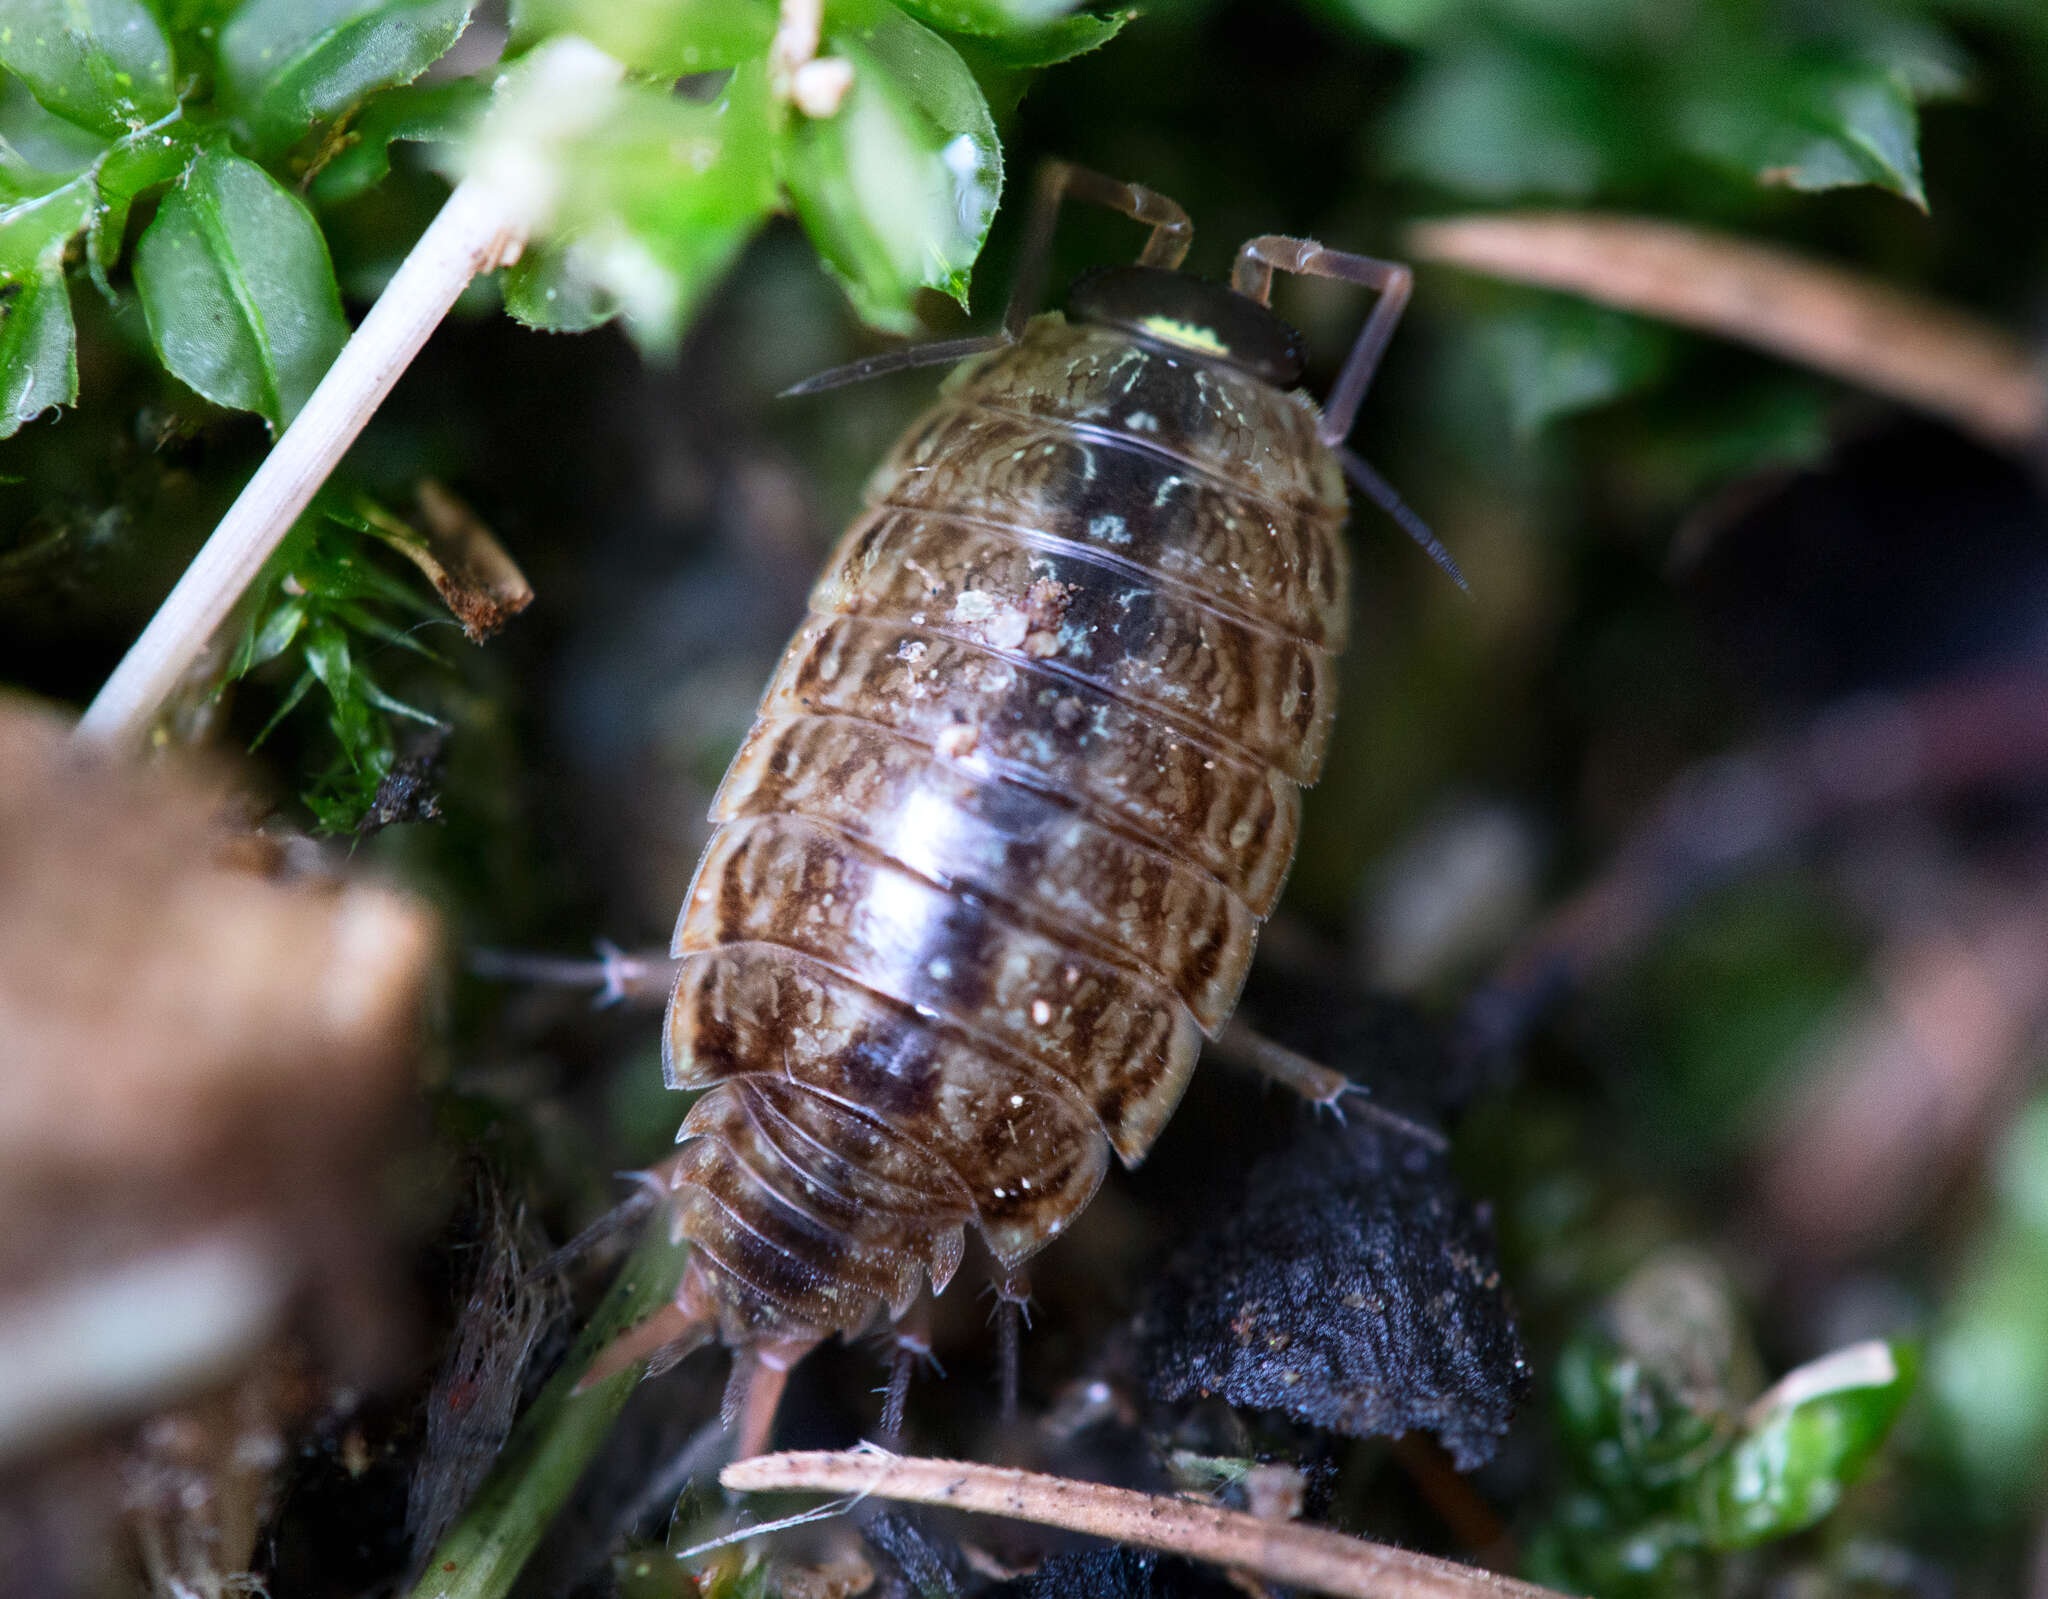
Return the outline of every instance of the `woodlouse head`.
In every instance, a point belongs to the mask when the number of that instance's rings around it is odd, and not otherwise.
[[[1090,272],[1075,281],[1068,298],[1068,315],[1075,321],[1117,328],[1143,341],[1233,366],[1280,388],[1291,388],[1301,380],[1305,359],[1301,336],[1268,308],[1226,286],[1177,271],[1138,265],[1109,267]]]

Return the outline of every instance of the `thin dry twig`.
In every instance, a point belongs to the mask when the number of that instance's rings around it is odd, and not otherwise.
[[[163,704],[473,277],[517,258],[530,232],[544,220],[552,199],[533,159],[486,162],[459,183],[321,381],[76,725],[78,740],[122,749],[138,743]],[[579,43],[536,55],[534,89],[560,100],[593,100],[622,70],[594,48]]]
[[[422,528],[379,514],[366,514],[373,530],[428,577],[473,644],[482,642],[530,605],[535,594],[521,571],[477,513],[439,483],[429,478],[419,484],[417,496]]]
[[[137,743],[197,653],[220,625],[473,276],[496,265],[523,230],[513,226],[501,198],[467,182],[457,188],[294,421],[264,461],[77,725],[79,739],[122,747]]]
[[[1416,224],[1406,233],[1407,250],[1418,258],[1567,292],[1750,344],[1945,417],[1996,448],[2023,451],[2038,449],[2048,434],[2048,384],[2024,346],[2001,330],[1946,307],[1860,276],[1751,241],[1647,219],[1558,212],[1454,218]]]
[[[1514,1578],[1351,1537],[1325,1528],[1274,1522],[1200,1503],[977,1463],[893,1456],[877,1449],[845,1452],[799,1452],[755,1457],[735,1462],[720,1475],[725,1487],[740,1491],[823,1491],[923,1503],[1024,1520],[1187,1556],[1348,1599],[1507,1599],[1558,1599],[1552,1591]]]

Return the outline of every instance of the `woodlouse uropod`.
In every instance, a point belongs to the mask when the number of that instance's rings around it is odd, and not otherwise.
[[[716,827],[678,920],[663,1056],[670,1087],[702,1090],[660,1175],[676,1232],[694,1245],[676,1300],[613,1355],[717,1337],[735,1348],[743,1453],[762,1445],[783,1371],[819,1340],[903,1316],[928,1282],[943,1290],[974,1226],[1007,1273],[1067,1227],[1095,1192],[1111,1156],[1137,1163],[1173,1111],[1203,1039],[1224,1025],[1293,856],[1301,790],[1321,768],[1349,602],[1343,532],[1349,475],[1442,558],[1426,531],[1342,441],[1410,290],[1406,268],[1273,235],[1243,245],[1228,288],[1178,273],[1192,231],[1184,211],[1154,192],[1060,163],[1046,169],[1004,334],[879,356],[801,389],[906,366],[960,360],[935,403],[887,457],[819,583],[711,809]],[[1266,308],[1274,270],[1356,281],[1379,294],[1324,410],[1303,394],[1299,338]],[[1067,194],[1106,205],[1152,227],[1138,263],[1080,279],[1063,315],[1031,315],[1055,214]]]

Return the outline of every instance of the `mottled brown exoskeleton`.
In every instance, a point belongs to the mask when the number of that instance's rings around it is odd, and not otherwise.
[[[1271,235],[1244,244],[1228,288],[1179,274],[1192,229],[1169,199],[1058,164],[1041,181],[1024,269],[1001,336],[882,356],[803,388],[943,359],[963,362],[870,481],[865,510],[840,541],[712,807],[716,825],[673,936],[681,970],[666,1014],[665,1065],[671,1087],[701,1091],[663,1173],[676,1232],[695,1246],[675,1303],[633,1346],[717,1336],[739,1352],[745,1450],[761,1446],[786,1367],[823,1337],[873,1328],[953,1278],[972,1227],[1009,1274],[1076,1220],[1115,1158],[1138,1163],[1173,1112],[1203,1041],[1225,1025],[1295,850],[1301,793],[1323,762],[1347,617],[1347,474],[1428,542],[1412,515],[1341,442],[1409,292],[1406,268]],[[1274,270],[1350,279],[1380,294],[1325,410],[1302,392],[1298,337],[1266,308]],[[1061,314],[1031,316],[1054,214],[1067,193],[1106,204],[1153,228],[1139,264],[1084,277]]]

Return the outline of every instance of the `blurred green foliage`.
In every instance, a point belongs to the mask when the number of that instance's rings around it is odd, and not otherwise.
[[[964,302],[1024,137],[1159,185],[1189,204],[1204,236],[1280,228],[1392,254],[1401,221],[1444,211],[1544,203],[1641,210],[1800,246],[2018,321],[2044,269],[2029,161],[1987,83],[2048,100],[2048,7],[2013,0],[1305,0],[1323,31],[1276,82],[1242,77],[1205,0],[1083,10],[1059,0],[829,0],[821,51],[853,63],[852,88],[830,117],[799,113],[771,81],[772,0],[513,0],[505,52],[460,38],[470,7],[441,0],[10,0],[0,21],[0,439],[0,596],[40,605],[38,552],[157,542],[217,515],[264,433],[287,423],[345,334],[342,302],[379,284],[486,139],[527,140],[565,196],[555,229],[477,298],[554,332],[619,322],[649,359],[669,358],[742,256],[784,286],[796,246],[818,257],[868,324],[900,335]],[[1469,607],[1403,578],[1368,587],[1331,776],[1315,796],[1291,906],[1332,925],[1350,910],[1362,863],[1456,774],[1569,792],[1565,869],[1581,870],[1645,794],[1737,720],[1669,613],[1632,607],[1676,518],[1729,478],[1820,455],[1836,394],[1826,382],[1575,300],[1430,273],[1367,422],[1439,492],[1417,502],[1456,527],[1479,590]],[[1802,1366],[1759,1402],[1734,1301],[1719,1386],[1689,1386],[1617,1335],[1610,1298],[1656,1245],[1714,1229],[1686,1180],[1735,1153],[1751,1118],[1852,985],[1866,950],[1804,881],[1778,879],[1718,896],[1653,950],[1617,1006],[1627,1056],[1596,1096],[1632,1115],[1620,1132],[1553,1098],[1464,1130],[1476,1191],[1498,1195],[1514,1285],[1551,1344],[1563,1488],[1534,1560],[1557,1581],[1603,1593],[1702,1592],[1836,1505],[1892,1425],[1913,1377],[1908,1346],[1884,1344],[1892,1371]],[[489,715],[499,754],[526,708],[467,693],[419,641],[438,608],[377,543],[388,517],[347,486],[315,508],[250,597],[227,666],[316,821],[352,832],[416,726]],[[2037,1102],[2004,1143],[1997,1188],[1958,1259],[1902,1269],[1944,1297],[1928,1328],[1925,1435],[1904,1467],[1947,1525],[2019,1537],[2039,1518],[2048,1453],[2048,1112]],[[628,69],[587,127],[556,138],[547,106],[521,105],[519,63],[567,33],[590,39]],[[848,482],[817,491],[843,502],[902,408],[876,385],[835,420],[778,423]],[[735,307],[769,389],[815,368],[829,325],[808,301],[805,339],[789,338],[773,288]],[[402,436],[353,468],[396,504],[425,447]],[[1319,350],[1341,348],[1358,306],[1307,294],[1292,306]],[[581,435],[542,405],[501,452],[552,453]],[[476,857],[501,863],[534,841],[474,812]],[[1023,91],[1052,63],[1081,86],[1049,112]],[[1238,9],[1235,36],[1304,25],[1278,7]],[[655,1138],[665,1109],[620,1096],[620,1119]],[[1070,230],[1088,248],[1127,224],[1081,217]],[[660,1092],[648,1060],[619,1073],[635,1097]],[[773,216],[799,225],[745,256]],[[81,557],[62,581],[90,589],[97,571]],[[1644,540],[1601,565],[1588,549]]]
[[[2011,1124],[1993,1161],[1993,1208],[1962,1262],[1928,1349],[1928,1386],[1934,1412],[1935,1447],[1942,1467],[1957,1479],[1957,1513],[1973,1524],[1997,1524],[2037,1503],[2048,1480],[2048,1097],[2035,1097]]]
[[[1789,1064],[1816,1046],[1856,993],[1866,951],[1842,924],[1810,875],[1781,873],[1730,886],[1672,923],[1604,1006],[1608,1031],[1629,1038],[1641,1071],[1622,1091],[1640,1108],[1644,1135],[1660,1157],[1686,1170],[1719,1167],[1757,1128]]]
[[[671,349],[695,307],[767,214],[775,196],[772,149],[773,121],[764,73],[735,73],[716,102],[694,103],[653,85],[631,84],[616,91],[603,116],[557,153],[563,165],[563,204],[556,233],[527,252],[505,279],[506,307],[520,321],[548,331],[584,331],[623,313],[645,350]],[[677,162],[689,169],[692,181],[678,181]]]
[[[1756,1360],[1730,1288],[1707,1263],[1687,1255],[1666,1255],[1644,1264],[1564,1348],[1551,1375],[1557,1419],[1574,1478],[1555,1513],[1531,1542],[1531,1574],[1564,1589],[1607,1596],[1688,1594],[1724,1590],[1721,1562],[1733,1553],[1799,1533],[1828,1515],[1868,1467],[1913,1391],[1918,1357],[1907,1343],[1872,1341],[1849,1346],[1798,1367],[1758,1398],[1748,1398]]]
[[[1002,155],[990,110],[969,68],[941,37],[877,0],[869,6],[845,6],[826,37],[826,49],[853,66],[853,87],[835,116],[801,119],[790,129],[784,172],[797,214],[867,320],[907,333],[915,330],[910,301],[920,287],[941,290],[965,305],[971,268],[986,236],[1002,186]]]
[[[1365,23],[1428,53],[1388,121],[1389,158],[1402,169],[1478,201],[1536,195],[1577,201],[1631,190],[1668,192],[1712,169],[1736,180],[1806,191],[1874,183],[1925,207],[1918,141],[1918,104],[1960,92],[1967,78],[1961,52],[1928,15],[1871,0],[1815,8],[1746,0],[1717,5],[1631,4],[1599,0],[1350,0],[1347,9]]]
[[[1763,0],[1637,4],[1606,0],[1321,0],[1326,11],[1415,50],[1417,63],[1374,133],[1383,168],[1463,205],[1593,204],[1669,212],[1678,197],[1686,213],[1716,226],[1746,228],[1774,221],[1787,194],[1872,185],[1925,209],[1918,108],[1966,92],[1970,62],[1938,6],[1855,0],[1819,7]],[[1671,371],[1673,336],[1646,321],[1541,293],[1487,289],[1474,295],[1473,340],[1501,389],[1513,428],[1525,437],[1552,421],[1645,389]]]
[[[965,299],[1003,189],[997,114],[1011,113],[1031,71],[1112,40],[1132,13],[1079,11],[1067,0],[830,0],[819,50],[851,67],[850,87],[827,115],[797,111],[768,54],[777,19],[768,0],[514,0],[505,50],[437,69],[469,24],[471,0],[95,0],[89,8],[22,0],[0,36],[0,437],[79,395],[71,297],[86,278],[175,378],[213,403],[287,424],[347,336],[332,258],[335,232],[389,176],[394,143],[435,142],[450,173],[511,147],[563,195],[554,225],[502,279],[505,307],[534,328],[579,332],[620,317],[648,354],[666,353],[769,215],[792,209],[866,321],[910,334],[926,290]],[[1321,0],[1328,17],[1407,50],[1410,68],[1370,134],[1382,169],[1465,204],[1551,199],[1631,203],[1683,193],[1700,216],[1737,225],[1770,217],[1784,192],[1872,184],[1924,206],[1917,108],[1966,86],[1970,63],[1936,8],[1884,0],[1809,7],[1778,0],[1640,6],[1607,0]],[[1465,301],[1469,343],[1519,436],[1644,390],[1672,373],[1675,336],[1639,320],[1549,296],[1475,286]],[[590,39],[625,66],[627,79],[563,133],[558,108],[526,94],[520,61],[567,33]],[[1765,424],[1782,411],[1782,386],[1745,407],[1695,471],[1725,474],[1786,446],[1812,448],[1811,407],[1794,407],[1794,432]],[[391,745],[390,711],[363,702],[378,746]]]
[[[254,740],[257,747],[317,687],[339,756],[316,775],[302,797],[322,830],[346,833],[361,824],[400,757],[400,723],[442,726],[434,716],[391,695],[380,686],[361,657],[377,644],[438,660],[417,635],[421,625],[453,626],[412,582],[385,568],[376,557],[378,536],[401,542],[409,532],[396,518],[360,496],[353,505],[333,491],[321,497],[272,558],[245,605],[241,640],[225,672],[223,688],[277,661],[292,669],[277,708]]]
[[[550,229],[504,277],[505,308],[533,328],[580,332],[621,316],[645,352],[671,352],[702,301],[773,211],[793,209],[865,318],[903,333],[914,330],[916,296],[931,288],[961,301],[1002,192],[1003,157],[988,99],[955,39],[1013,102],[1020,70],[1105,44],[1126,18],[1071,15],[1068,2],[892,5],[879,0],[834,0],[820,48],[851,66],[851,86],[829,116],[796,111],[767,56],[776,18],[769,0],[516,0],[508,53],[418,82],[464,35],[473,0],[94,0],[88,7],[24,0],[0,26],[0,439],[80,395],[71,295],[86,277],[132,330],[139,318],[162,369],[214,405],[256,414],[280,431],[302,406],[348,336],[327,234],[337,216],[388,178],[394,142],[438,142],[453,173],[480,159],[512,159],[563,197]],[[345,831],[361,820],[400,743],[396,718],[433,719],[384,692],[361,666],[365,645],[411,637],[375,627],[367,603],[399,604],[397,589],[358,593],[370,558],[347,553],[346,522],[316,515],[317,535],[294,546],[303,594],[269,583],[248,602],[233,678],[288,652],[299,662],[277,715],[322,687],[340,760],[301,784],[320,825]],[[564,109],[531,88],[521,61],[566,33],[585,37],[616,56],[628,78],[591,105]]]

